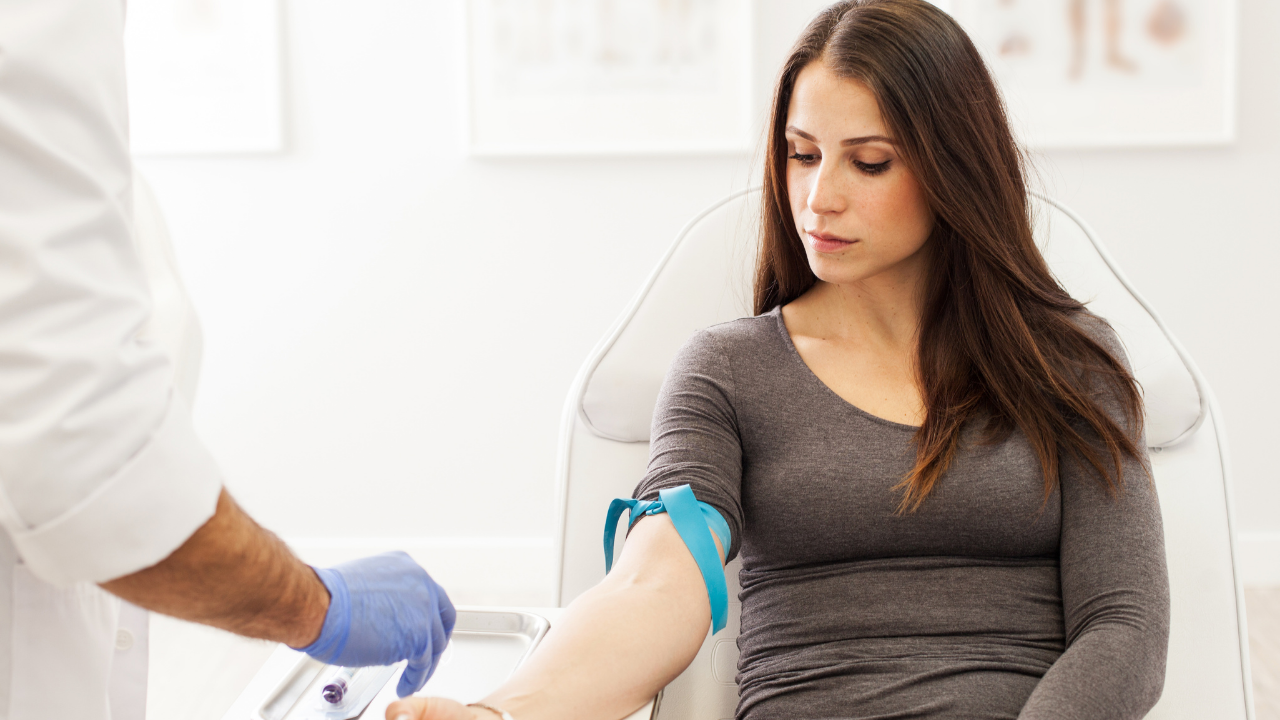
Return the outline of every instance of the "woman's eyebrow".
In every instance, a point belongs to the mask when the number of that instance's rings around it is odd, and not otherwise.
[[[893,140],[885,136],[875,135],[871,135],[841,140],[841,146],[850,146],[863,144],[871,142],[885,142],[893,145]],[[787,126],[786,132],[794,134],[812,142],[818,142],[814,136],[794,126]]]

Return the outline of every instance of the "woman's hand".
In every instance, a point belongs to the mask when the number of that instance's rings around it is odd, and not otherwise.
[[[443,698],[425,697],[409,697],[397,701],[388,706],[385,716],[387,720],[482,720],[482,710],[465,706],[455,701]]]

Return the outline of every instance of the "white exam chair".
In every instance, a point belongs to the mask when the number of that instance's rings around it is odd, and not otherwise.
[[[1112,323],[1125,345],[1145,397],[1148,441],[1164,519],[1172,599],[1171,634],[1166,682],[1162,698],[1148,717],[1155,720],[1254,720],[1242,589],[1235,569],[1230,470],[1221,413],[1203,377],[1151,308],[1130,285],[1091,230],[1069,210],[1045,198],[1036,199],[1036,237],[1052,269],[1069,292]],[[739,192],[709,208],[686,226],[629,307],[584,364],[570,392],[563,419],[557,469],[559,526],[557,602],[562,607],[604,577],[601,536],[606,507],[614,497],[628,497],[647,469],[651,417],[663,377],[678,348],[698,329],[751,314],[750,287],[761,192]],[[740,611],[737,560],[726,569],[731,598],[728,625],[719,635],[708,637],[690,668],[665,689],[657,715],[663,720],[719,720],[733,717],[738,697],[735,682]]]

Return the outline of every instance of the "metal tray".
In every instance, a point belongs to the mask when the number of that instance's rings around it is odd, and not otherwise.
[[[545,615],[558,615],[558,609],[537,612],[515,609],[488,609],[460,608],[452,637],[432,678],[419,694],[450,698],[465,703],[480,699],[502,684],[542,639],[551,625]],[[334,669],[281,644],[275,651],[224,716],[222,720],[307,720],[324,716],[317,714],[313,696],[318,697],[323,681]],[[371,720],[383,720],[387,706],[397,698],[395,690],[403,665],[399,664],[374,675],[383,685],[363,710],[355,709],[351,716]],[[650,717],[653,711],[652,704],[630,717],[636,720]]]
[[[525,659],[549,629],[549,621],[540,615],[527,612],[515,612],[460,610],[450,642],[430,680],[419,694],[453,699],[465,703],[479,700],[500,686]],[[383,720],[387,706],[398,698],[395,691],[400,671],[394,677],[371,703],[363,716],[372,720]]]

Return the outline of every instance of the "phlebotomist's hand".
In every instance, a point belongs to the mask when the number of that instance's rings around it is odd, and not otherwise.
[[[447,595],[416,562],[403,552],[391,552],[346,563],[331,568],[314,570],[330,593],[330,603],[319,637],[302,651],[322,662],[348,667],[392,664],[407,659],[408,664],[396,688],[402,698],[422,688],[433,671],[453,629],[456,613]]]

